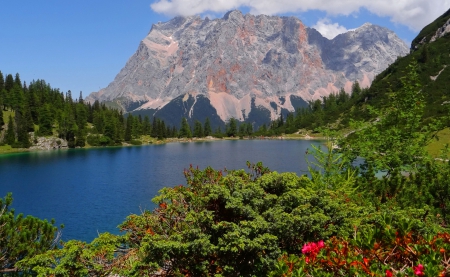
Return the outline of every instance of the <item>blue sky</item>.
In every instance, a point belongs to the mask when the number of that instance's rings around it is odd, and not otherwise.
[[[396,32],[401,38],[409,43],[417,34],[420,29],[450,8],[450,0],[410,0],[406,1],[376,0],[208,0],[112,0],[108,1],[90,0],[65,1],[57,0],[15,0],[2,2],[0,20],[0,70],[5,75],[19,73],[22,80],[28,82],[34,79],[44,79],[55,88],[59,88],[64,92],[71,90],[73,95],[77,97],[81,90],[84,96],[107,86],[137,49],[139,43],[148,33],[153,23],[170,20],[174,15],[185,15],[198,14],[215,18],[222,17],[225,12],[232,9],[239,9],[245,13],[295,16],[301,19],[307,26],[314,27],[330,37],[346,30],[356,28],[366,22],[384,26]]]

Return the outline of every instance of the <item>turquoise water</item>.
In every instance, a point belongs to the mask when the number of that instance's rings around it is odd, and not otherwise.
[[[191,165],[203,168],[209,165],[216,169],[235,169],[246,168],[246,160],[254,163],[261,161],[273,171],[289,171],[301,174],[306,174],[305,151],[314,142],[298,140],[234,140],[225,141],[190,143],[174,143],[136,147],[64,150],[46,151],[0,156],[0,198],[12,191],[14,200],[13,205],[17,213],[29,214],[44,219],[55,219],[57,225],[64,223],[63,240],[76,239],[90,241],[101,232],[119,233],[117,227],[129,214],[138,213],[144,209],[153,209],[152,199],[162,187],[184,184],[183,170]]]

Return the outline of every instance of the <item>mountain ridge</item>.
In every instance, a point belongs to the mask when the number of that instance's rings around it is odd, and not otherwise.
[[[178,118],[183,117],[204,120],[196,115],[196,100],[202,95],[204,104],[212,107],[212,112],[208,115],[224,122],[232,117],[242,121],[247,120],[252,116],[251,111],[257,108],[264,110],[270,114],[265,120],[277,118],[282,112],[295,111],[294,98],[301,98],[306,106],[308,101],[315,100],[344,88],[349,91],[354,81],[358,81],[362,86],[369,86],[374,77],[400,56],[407,54],[409,50],[404,43],[391,31],[375,25],[367,24],[329,40],[315,30],[304,25],[298,18],[243,14],[239,11],[230,11],[220,19],[202,19],[198,16],[178,17],[166,22],[154,24],[148,34],[141,42],[135,54],[130,58],[125,66],[107,87],[89,96],[88,101],[114,102],[128,112],[149,112],[154,116],[158,116],[170,102],[179,97],[185,99],[194,98],[193,105],[182,110],[171,110]]]

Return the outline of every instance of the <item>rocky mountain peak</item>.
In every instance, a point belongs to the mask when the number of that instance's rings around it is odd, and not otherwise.
[[[232,117],[241,120],[250,120],[258,114],[273,119],[279,116],[282,112],[293,111],[300,105],[305,105],[308,101],[317,99],[343,88],[350,90],[352,83],[357,80],[363,87],[369,86],[375,75],[382,71],[398,57],[409,53],[405,43],[389,30],[372,24],[366,24],[355,30],[342,34],[331,40],[326,39],[318,31],[307,27],[296,17],[285,17],[244,14],[237,10],[226,13],[221,19],[202,19],[198,16],[184,17],[176,17],[169,21],[152,25],[151,31],[141,42],[136,52],[108,87],[90,95],[89,100],[114,101],[127,110],[150,111],[153,115],[169,117],[174,116],[178,123],[180,116],[186,116],[192,119],[202,119],[204,107],[208,106],[209,116],[225,121]]]

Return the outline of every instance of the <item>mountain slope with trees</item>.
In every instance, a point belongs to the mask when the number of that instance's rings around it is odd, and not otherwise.
[[[64,93],[52,87],[42,79],[28,83],[22,82],[18,73],[13,77],[12,73],[4,76],[0,70],[0,145],[9,145],[10,147],[26,149],[36,145],[39,137],[54,138],[51,145],[54,149],[65,145],[69,148],[91,146],[109,146],[127,144],[141,144],[143,136],[151,137],[158,140],[162,140],[166,138],[192,138],[192,128],[184,117],[180,119],[185,124],[181,130],[174,126],[169,125],[159,118],[131,114],[125,115],[119,110],[107,107],[97,101],[92,104],[85,102],[81,92],[78,98],[73,99],[71,91]],[[222,126],[212,126],[207,116],[204,123],[195,121],[194,136],[201,137],[215,135],[220,137],[224,135],[221,131],[212,132],[212,128],[218,128]]]

